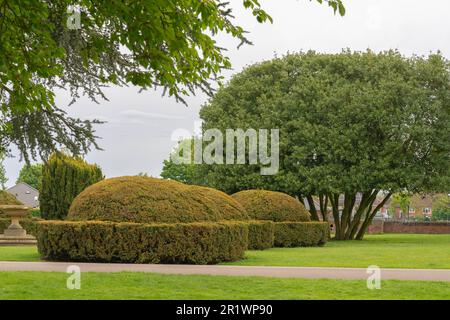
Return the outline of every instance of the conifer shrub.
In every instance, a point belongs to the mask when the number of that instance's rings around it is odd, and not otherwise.
[[[129,176],[103,180],[88,187],[75,198],[70,208],[66,221],[46,221],[38,225],[38,245],[39,251],[44,259],[55,260],[106,262],[154,263],[180,263],[207,264],[241,259],[248,244],[248,216],[242,206],[232,198],[221,191],[204,187],[186,185],[175,181],[165,180],[142,176]]]
[[[284,193],[265,190],[245,190],[233,194],[232,197],[240,203],[244,207],[251,219],[262,220],[267,220],[276,222],[291,221],[299,222],[306,221],[310,221],[310,214],[298,200]]]
[[[274,224],[274,245],[277,247],[293,247],[316,246],[322,246],[328,241],[329,233],[329,226],[328,222],[278,222]]]
[[[87,188],[77,196],[71,205],[67,219],[75,221],[97,220],[119,222],[152,223],[180,223],[231,220],[248,220],[248,215],[240,204],[231,197],[218,190],[204,187],[187,185],[176,181],[140,176],[126,176],[106,179]]]
[[[22,205],[22,203],[13,196],[13,195],[8,192],[4,190],[0,190],[0,205]],[[4,212],[0,209],[0,216],[2,216]]]
[[[43,221],[38,223],[38,249],[42,258],[46,260],[67,261],[141,263],[211,264],[223,261],[234,261],[243,258],[244,252],[247,247],[248,229],[246,223],[236,222],[207,222],[159,224],[131,223],[122,223],[99,221]]]
[[[274,223],[271,221],[264,221],[252,220],[247,222],[248,230],[248,250],[262,250],[272,248],[274,245]]]
[[[13,195],[8,192],[4,190],[0,190],[0,205],[22,205],[22,203],[18,200]]]
[[[277,247],[319,246],[325,244],[328,239],[329,233],[329,225],[325,222],[311,222],[309,213],[301,203],[296,199],[284,193],[265,190],[245,190],[232,195],[246,210],[251,219],[262,221],[273,221],[273,245]],[[260,242],[263,238],[261,234],[261,226],[249,226],[249,248],[259,249]],[[260,248],[267,248],[267,242]],[[268,240],[267,232],[264,232],[267,241]]]
[[[88,187],[75,198],[70,208],[66,221],[42,221],[37,224],[38,249],[43,259],[61,261],[116,262],[131,263],[177,263],[206,264],[237,260],[243,258],[245,249],[261,250],[277,246],[300,246],[321,245],[327,241],[328,224],[308,222],[309,217],[301,204],[297,200],[282,193],[260,191],[244,193],[250,197],[242,197],[238,194],[231,197],[220,191],[205,187],[186,185],[179,182],[142,176],[129,176],[103,180]],[[248,202],[242,200],[251,198]]]
[[[74,198],[87,187],[103,179],[104,177],[100,168],[95,164],[88,164],[85,160],[80,157],[73,157],[63,153],[59,152],[53,154],[46,162],[43,167],[42,188],[40,192],[40,207],[42,217],[46,219],[64,219],[67,215],[71,204]]]

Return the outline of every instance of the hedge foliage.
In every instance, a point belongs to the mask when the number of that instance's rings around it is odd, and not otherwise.
[[[22,203],[16,199],[13,195],[8,192],[4,190],[0,190],[0,205],[22,205]],[[2,216],[3,212],[4,211],[0,210],[0,216]]]
[[[73,157],[59,152],[52,155],[44,165],[43,169],[42,184],[42,189],[40,193],[40,206],[42,217],[46,219],[64,219],[67,215],[70,205],[75,197],[88,186],[101,180],[104,178],[100,167],[95,164],[89,164],[83,159],[79,157]]]
[[[232,197],[238,201],[245,209],[249,215],[251,219],[262,220],[268,220],[276,222],[289,221],[295,221],[299,222],[304,221],[310,221],[310,214],[298,200],[284,193],[265,190],[245,190],[233,194]]]
[[[274,223],[271,221],[262,221],[252,220],[247,222],[248,230],[248,250],[262,250],[274,247]]]
[[[215,222],[164,224],[119,223],[98,221],[75,222],[71,221],[43,221],[38,223],[38,249],[43,259],[61,261],[113,262],[136,263],[164,263],[197,264],[210,264],[225,261],[233,261],[243,258],[244,252],[247,247],[248,229],[245,223],[233,222]]]
[[[68,220],[81,221],[91,220],[121,222],[152,223],[185,223],[207,221],[236,220],[248,220],[248,216],[243,207],[231,197],[220,191],[205,187],[187,185],[175,181],[139,176],[126,176],[103,180],[87,188],[76,197],[69,210]]]
[[[22,203],[16,199],[13,195],[8,192],[4,190],[0,190],[0,205],[22,205]]]
[[[291,247],[314,246],[319,246],[323,245],[328,241],[329,235],[329,226],[328,222],[277,222],[274,226],[274,245],[277,247]]]

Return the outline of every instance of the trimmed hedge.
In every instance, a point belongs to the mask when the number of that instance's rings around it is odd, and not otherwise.
[[[294,221],[299,222],[306,221],[310,221],[310,214],[298,200],[284,193],[265,190],[244,190],[234,194],[231,196],[242,205],[249,215],[251,219],[262,220],[267,220],[276,222],[289,221]]]
[[[120,223],[96,221],[75,222],[65,221],[43,221],[38,223],[38,249],[43,259],[61,261],[113,262],[134,263],[170,263],[193,264],[211,264],[223,261],[234,261],[243,258],[245,249],[247,248],[248,228],[245,223],[237,222],[215,222],[163,224]]]
[[[274,243],[275,247],[290,247],[313,246],[319,246],[323,245],[328,241],[329,235],[329,226],[328,222],[277,222],[274,226]]]
[[[274,223],[270,221],[261,221],[253,220],[247,222],[248,230],[248,249],[253,250],[262,250],[274,247]]]
[[[20,220],[21,227],[22,226],[27,232],[27,234],[32,234],[30,235],[36,236],[37,232],[36,227],[37,229],[37,222],[42,220],[43,219],[35,218],[27,218]],[[2,234],[8,227],[11,223],[11,218],[1,217],[0,220],[0,234]]]
[[[243,207],[235,200],[223,192],[213,189],[204,187],[187,185],[176,181],[137,176],[126,176],[103,180],[87,188],[77,196],[71,205],[67,219],[75,221],[83,221],[90,220],[120,222],[151,223],[185,223],[206,221],[239,220],[248,220],[249,218]]]

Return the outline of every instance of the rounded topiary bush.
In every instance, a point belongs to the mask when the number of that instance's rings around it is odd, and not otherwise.
[[[179,182],[154,178],[137,176],[128,176],[106,179],[88,187],[75,198],[70,208],[67,218],[69,220],[94,220],[120,222],[151,223],[183,223],[207,221],[238,220],[248,220],[248,216],[244,209],[236,200],[222,192],[214,189],[203,187],[186,185]]]
[[[43,259],[66,261],[157,263],[175,263],[206,264],[224,261],[233,261],[243,258],[245,250],[248,246],[249,232],[248,219],[246,211],[236,200],[220,191],[205,187],[185,185],[179,182],[139,176],[130,176],[106,179],[88,187],[74,199],[66,219],[71,221],[39,221],[37,231],[38,249]]]
[[[22,205],[22,203],[16,199],[13,195],[6,191],[2,190],[0,190],[0,205]],[[3,212],[0,208],[0,216],[1,214],[2,216]]]
[[[220,191],[205,187],[185,185],[179,182],[139,176],[131,176],[106,179],[87,188],[76,197],[71,205],[67,219],[73,221],[46,221],[38,223],[38,249],[42,257],[49,260],[106,262],[169,263],[182,263],[205,264],[237,260],[243,258],[245,250],[248,246],[248,224],[242,220],[248,221],[248,216],[243,207],[231,197]]]
[[[284,193],[265,190],[246,190],[233,194],[232,197],[236,200],[244,207],[251,219],[262,220],[268,220],[276,222],[284,222],[288,221],[297,222],[301,222],[310,221],[310,214],[298,200]]]
[[[0,190],[0,205],[22,205],[22,203],[18,200],[11,194],[9,192],[2,190]]]

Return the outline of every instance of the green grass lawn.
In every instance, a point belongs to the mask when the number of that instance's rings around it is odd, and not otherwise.
[[[367,235],[363,241],[329,241],[325,247],[295,248],[277,248],[261,251],[248,251],[245,259],[231,264],[235,265],[308,266],[335,267],[361,267],[365,268],[372,264],[384,268],[450,269],[450,235],[428,235],[406,234]]]
[[[68,274],[62,273],[30,272],[0,272],[0,299],[450,299],[450,282],[414,281],[382,281],[382,290],[371,290],[367,289],[365,280],[297,279],[184,275],[163,275],[144,273],[82,273],[81,278],[81,290],[70,290],[65,287]],[[331,241],[323,248],[275,248],[263,251],[247,251],[245,260],[233,263],[235,265],[310,266],[366,267],[373,264],[387,268],[450,268],[450,235],[417,235],[392,234],[368,236],[364,241]],[[0,261],[39,261],[39,256],[35,247],[0,247]]]
[[[36,261],[40,261],[40,257],[35,246],[0,246],[0,261],[30,261],[34,262]]]
[[[82,273],[81,278],[81,290],[70,290],[65,287],[68,274],[62,273],[30,272],[0,272],[0,299],[450,299],[450,284],[446,282],[398,281],[382,281],[380,290],[368,290],[365,281],[317,279],[319,280],[248,277],[205,276],[189,275],[162,275],[146,273]]]
[[[377,265],[384,268],[411,268],[450,269],[450,235],[426,235],[404,234],[387,234],[383,235],[369,235],[362,241],[329,241],[325,247],[297,248],[277,248],[261,251],[248,251],[244,260],[228,264],[239,265],[296,266],[352,267],[361,267],[365,268],[371,265]],[[0,247],[0,261],[40,261],[36,247],[24,246]]]

